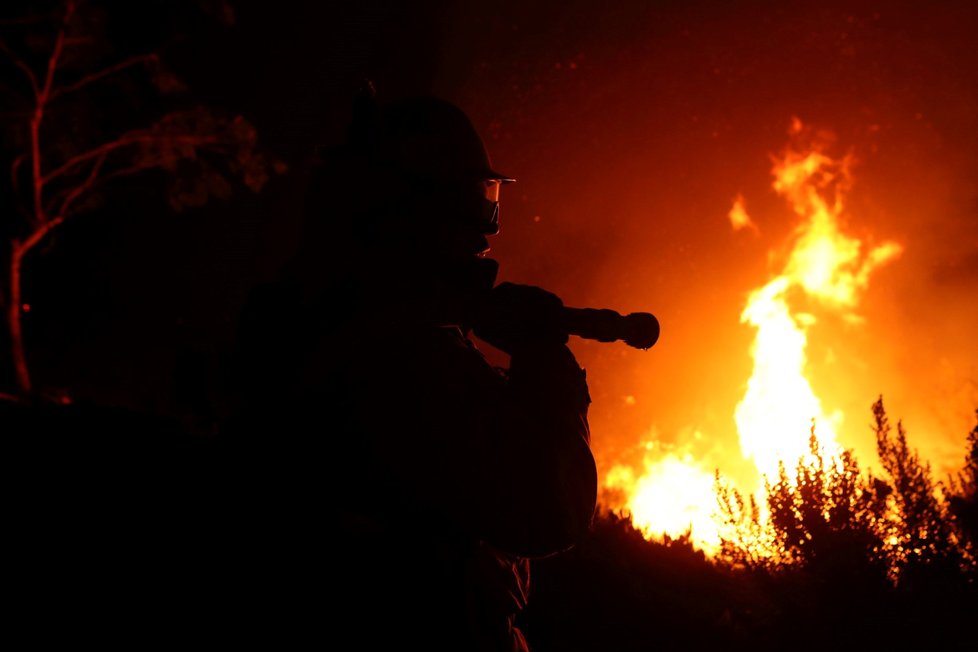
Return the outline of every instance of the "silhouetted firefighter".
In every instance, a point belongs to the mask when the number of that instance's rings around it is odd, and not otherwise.
[[[498,263],[487,257],[489,237],[499,232],[499,188],[514,180],[492,169],[484,144],[465,113],[449,102],[427,96],[378,105],[371,89],[359,95],[346,142],[323,150],[311,183],[307,231],[297,256],[279,281],[255,291],[242,317],[236,371],[242,399],[226,433],[241,454],[241,486],[251,487],[248,520],[255,528],[243,539],[257,543],[247,572],[254,574],[258,618],[285,617],[287,633],[307,614],[307,629],[349,634],[354,650],[523,650],[528,647],[516,620],[528,597],[529,560],[565,551],[588,532],[596,501],[596,469],[589,447],[588,408],[590,400],[584,374],[567,345],[568,333],[598,329],[597,339],[616,339],[600,325],[617,314],[594,310],[584,326],[572,323],[582,314],[565,308],[558,297],[537,287],[495,282]],[[468,337],[472,333],[510,355],[508,370],[493,368]],[[658,326],[650,338],[649,321],[639,323],[638,346],[652,346]]]

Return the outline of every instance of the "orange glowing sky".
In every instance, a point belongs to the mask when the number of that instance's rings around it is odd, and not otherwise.
[[[493,33],[510,37],[477,64],[461,95],[487,130],[495,163],[520,181],[503,196],[502,231],[493,247],[506,279],[539,284],[560,294],[569,305],[653,311],[662,323],[662,337],[650,352],[577,340],[572,345],[588,372],[593,400],[591,415],[594,448],[604,473],[621,461],[638,462],[652,445],[654,459],[691,456],[706,469],[718,468],[749,483],[753,473],[742,463],[734,415],[751,373],[750,347],[755,331],[739,319],[749,292],[766,284],[784,265],[798,221],[789,204],[772,189],[772,157],[784,149],[793,117],[823,132],[831,156],[851,155],[852,180],[841,221],[845,233],[871,247],[889,240],[902,243],[902,255],[875,270],[852,315],[823,313],[809,330],[806,373],[825,410],[843,415],[836,437],[866,466],[876,460],[869,406],[881,393],[893,419],[903,418],[911,441],[933,465],[938,478],[960,466],[978,402],[978,82],[978,10],[956,2],[925,8],[897,3],[822,5],[816,9],[782,3],[744,3],[744,11],[707,9],[706,4],[593,14],[578,2],[556,15],[505,13]],[[739,196],[752,227],[732,229],[729,214]]]

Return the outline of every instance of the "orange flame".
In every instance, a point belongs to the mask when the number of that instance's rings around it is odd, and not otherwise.
[[[675,539],[689,533],[700,548],[711,554],[719,548],[719,539],[713,516],[715,509],[714,474],[696,463],[691,454],[680,455],[672,451],[656,459],[647,454],[643,462],[643,473],[639,475],[628,465],[617,465],[610,470],[605,481],[605,488],[619,491],[627,497],[622,508],[630,515],[633,524],[648,537],[665,534]],[[643,446],[650,454],[656,447],[652,441]]]
[[[751,219],[746,210],[745,200],[742,195],[738,194],[731,209],[728,214],[728,218],[734,230],[749,229],[757,233],[758,229],[756,225]]]
[[[792,143],[773,165],[773,189],[785,198],[800,221],[782,271],[761,287],[750,292],[740,320],[758,329],[751,349],[754,365],[744,396],[734,410],[741,450],[762,475],[775,476],[780,460],[790,467],[806,457],[811,424],[817,425],[819,440],[828,456],[840,452],[836,431],[845,416],[838,410],[828,413],[806,374],[807,331],[816,320],[814,315],[792,309],[792,300],[803,294],[823,308],[842,313],[848,320],[859,321],[853,311],[874,270],[901,254],[901,245],[890,241],[867,250],[859,239],[843,233],[841,226],[845,194],[851,184],[851,154],[836,160],[825,153],[824,143],[810,138],[810,132],[796,117],[791,126]],[[636,525],[649,535],[660,531],[676,537],[692,527],[692,540],[708,554],[715,550],[719,537],[715,514],[714,476],[689,457],[670,454],[653,461],[645,460],[644,473],[637,478],[629,466],[615,466],[608,475],[605,485],[625,492],[625,505]],[[734,229],[758,229],[745,211],[743,198],[738,195],[728,217]],[[811,140],[807,147],[798,147],[806,139]]]
[[[814,420],[820,441],[830,454],[838,451],[836,429],[844,419],[840,411],[827,416],[805,373],[808,327],[815,323],[815,316],[791,310],[788,293],[797,288],[827,308],[836,310],[854,308],[873,270],[901,253],[901,246],[889,241],[863,254],[863,242],[843,233],[840,228],[844,193],[850,188],[850,154],[836,161],[822,152],[822,144],[816,141],[809,152],[801,152],[789,147],[783,159],[775,162],[773,188],[786,199],[802,221],[796,230],[796,239],[782,273],[751,293],[740,319],[758,329],[753,345],[754,371],[735,413],[742,451],[753,460],[762,474],[775,475],[779,459],[791,466],[808,451],[809,424]],[[799,139],[808,135],[803,125],[795,118],[790,134]]]

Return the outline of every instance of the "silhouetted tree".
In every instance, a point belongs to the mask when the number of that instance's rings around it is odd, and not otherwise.
[[[974,509],[977,427],[969,436],[969,455],[954,488],[952,504],[945,500],[950,491],[932,479],[929,467],[909,445],[901,422],[893,432],[880,397],[872,406],[882,477],[862,473],[851,450],[829,456],[819,444],[813,426],[809,441],[809,452],[790,470],[782,461],[776,481],[765,480],[767,519],[753,500],[748,504],[737,491],[716,481],[724,543],[718,560],[733,571],[747,570],[742,579],[770,597],[771,616],[763,621],[764,634],[776,647],[817,648],[837,639],[837,632],[845,631],[852,642],[877,646],[915,646],[953,639],[977,607],[973,552],[964,533],[963,520],[954,516]],[[797,640],[796,632],[809,628],[817,621],[827,638],[813,632],[804,640]]]
[[[61,226],[92,210],[110,181],[152,169],[164,171],[170,180],[169,203],[175,209],[204,204],[211,196],[225,198],[232,192],[231,179],[237,178],[253,191],[261,190],[273,166],[256,150],[257,134],[246,119],[190,104],[157,111],[162,96],[173,96],[185,90],[181,81],[164,66],[160,52],[149,50],[118,58],[105,36],[108,12],[84,0],[65,0],[56,3],[29,2],[23,16],[0,21],[0,92],[14,110],[5,115],[0,131],[5,151],[9,151],[10,206],[4,206],[0,233],[11,245],[5,256],[6,276],[0,299],[4,304],[17,393],[25,397],[34,390],[25,350],[22,317],[25,306],[22,276],[27,258]]]
[[[978,553],[978,422],[969,433],[967,439],[967,452],[963,469],[952,480],[950,503],[951,510],[956,520],[972,558]],[[978,410],[976,410],[976,421],[978,421]]]
[[[789,566],[817,567],[826,564],[868,564],[866,570],[875,574],[882,566],[882,542],[876,527],[885,510],[888,487],[862,475],[852,451],[843,451],[837,456],[828,456],[819,444],[813,424],[809,438],[809,453],[797,461],[791,472],[781,461],[777,480],[765,479],[766,517],[752,495],[746,499],[734,488],[724,484],[718,473],[715,485],[719,506],[718,516],[721,528],[721,544],[720,559],[731,566],[772,571]]]
[[[723,479],[717,469],[715,476],[714,488],[718,502],[717,518],[720,538],[719,560],[734,569],[742,568],[752,571],[777,567],[787,561],[779,552],[776,534],[768,521],[762,517],[760,506],[753,494],[749,494],[746,501],[743,494]]]
[[[973,617],[978,611],[978,590],[970,548],[963,544],[968,514],[974,517],[978,456],[978,425],[969,434],[965,468],[951,485],[950,504],[910,444],[902,427],[891,429],[881,399],[873,405],[873,430],[877,435],[883,472],[880,477],[862,471],[852,451],[829,455],[818,442],[814,428],[809,433],[809,452],[792,466],[782,464],[777,477],[766,481],[763,497],[742,494],[716,474],[722,546],[716,558],[704,561],[683,539],[648,541],[626,514],[603,510],[596,517],[593,534],[566,555],[540,563],[532,583],[534,598],[525,614],[527,633],[540,652],[605,649],[620,651],[678,647],[766,650],[823,650],[832,645],[871,649],[946,649],[974,634]]]
[[[909,447],[905,429],[899,420],[894,435],[880,397],[872,406],[878,455],[891,491],[883,529],[883,536],[892,572],[899,583],[906,585],[911,583],[956,581],[961,578],[968,565],[965,551],[945,499],[946,489],[938,482],[933,480],[929,464],[920,460],[918,453]]]
[[[851,451],[843,451],[837,456],[828,456],[819,444],[813,424],[809,438],[809,454],[798,461],[793,474],[789,475],[783,462],[779,464],[778,480],[772,484],[766,480],[766,492],[779,558],[808,567],[823,567],[828,564],[841,564],[856,566],[866,563],[874,565],[880,562],[882,545],[875,527],[885,508],[886,490],[865,480]]]

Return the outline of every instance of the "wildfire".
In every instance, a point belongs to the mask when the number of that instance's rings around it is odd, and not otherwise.
[[[758,329],[752,348],[754,367],[745,395],[734,412],[743,453],[754,461],[760,473],[774,475],[780,459],[791,465],[807,452],[810,423],[815,422],[820,442],[829,453],[838,449],[836,429],[844,417],[838,410],[827,416],[805,373],[807,330],[816,320],[811,314],[794,312],[789,304],[791,290],[800,290],[829,310],[849,310],[855,307],[860,294],[867,286],[872,271],[901,252],[899,244],[887,242],[864,253],[863,242],[840,231],[840,217],[844,210],[843,198],[851,183],[851,155],[836,160],[823,153],[823,142],[813,141],[807,151],[799,151],[794,145],[810,135],[801,122],[795,118],[790,131],[794,142],[774,167],[774,189],[787,200],[800,220],[795,241],[783,272],[750,294],[740,320]]]
[[[699,466],[689,453],[681,455],[671,452],[657,459],[651,454],[655,447],[652,441],[644,446],[648,453],[643,461],[643,473],[638,476],[630,466],[620,465],[613,467],[606,478],[605,485],[608,489],[621,492],[627,498],[625,509],[629,514],[633,524],[648,536],[666,534],[674,539],[690,533],[699,547],[712,554],[719,547],[719,540],[713,520],[714,507],[716,503],[714,492],[714,476],[712,472]]]
[[[773,161],[773,190],[784,197],[800,220],[782,270],[761,287],[750,292],[740,320],[757,329],[751,349],[754,365],[745,394],[734,410],[741,450],[762,475],[775,476],[779,460],[791,466],[807,454],[810,429],[814,422],[820,442],[828,454],[839,451],[836,432],[845,417],[839,410],[828,412],[806,376],[806,352],[809,328],[817,321],[814,315],[792,308],[799,298],[806,297],[823,309],[840,313],[850,320],[859,321],[853,311],[874,270],[899,255],[902,247],[892,241],[867,249],[862,241],[841,231],[844,195],[851,185],[851,154],[835,160],[825,152],[825,143],[815,139],[801,121],[794,118],[789,133],[792,139],[783,156]],[[668,456],[655,462],[646,462],[644,475],[636,479],[620,467],[612,468],[605,485],[621,489],[628,497],[625,505],[637,526],[649,533],[664,532],[675,535],[678,522],[693,527],[693,540],[709,553],[717,542],[716,523],[698,516],[713,513],[716,503],[711,476],[690,460]],[[734,230],[757,227],[746,214],[743,197],[738,196],[728,216]]]

